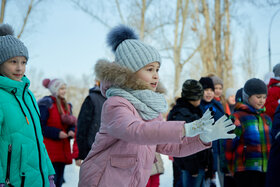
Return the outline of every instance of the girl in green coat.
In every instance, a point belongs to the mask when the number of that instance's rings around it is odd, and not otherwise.
[[[20,40],[13,36],[13,30],[8,24],[2,24],[0,27],[0,148],[1,152],[0,157],[0,187],[10,186],[19,187],[25,186],[48,187],[54,187],[53,178],[55,173],[44,144],[40,123],[40,115],[37,103],[31,91],[28,89],[30,84],[29,80],[24,75],[28,57],[28,51],[25,45]]]

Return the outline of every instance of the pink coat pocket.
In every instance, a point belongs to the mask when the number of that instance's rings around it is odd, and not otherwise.
[[[137,155],[112,155],[110,161],[111,159],[111,166],[114,167],[118,168],[125,169],[131,168],[136,165],[137,159]]]

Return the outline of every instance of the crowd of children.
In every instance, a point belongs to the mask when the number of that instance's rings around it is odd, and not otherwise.
[[[160,183],[159,177],[164,171],[160,153],[173,157],[173,187],[200,187],[215,186],[218,182],[222,187],[243,186],[265,187],[278,186],[280,148],[280,63],[273,68],[274,75],[267,85],[262,80],[255,78],[248,79],[243,87],[237,91],[232,88],[225,88],[222,79],[212,73],[198,80],[190,79],[185,80],[182,86],[181,95],[169,112],[166,120],[160,115],[167,112],[168,106],[164,96],[165,90],[161,85],[158,72],[162,64],[161,56],[155,48],[142,42],[130,27],[122,25],[115,27],[108,33],[107,42],[115,54],[115,61],[99,60],[95,66],[95,73],[98,80],[83,103],[78,120],[72,114],[72,105],[66,101],[67,84],[62,79],[43,79],[43,86],[49,90],[51,95],[40,98],[37,102],[29,88],[30,83],[24,73],[28,59],[28,50],[20,40],[13,36],[12,28],[6,24],[1,24],[0,30],[0,187],[11,186],[63,186],[65,165],[72,163],[72,158],[76,159],[76,165],[80,166],[79,187],[93,186],[110,187],[158,187]],[[74,139],[74,154],[71,153],[70,139]]]

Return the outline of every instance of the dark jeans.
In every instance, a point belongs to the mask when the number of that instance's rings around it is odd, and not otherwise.
[[[241,172],[236,172],[234,176],[234,177],[236,184],[237,187],[251,187],[249,186],[256,187],[264,187],[265,185],[265,181],[266,173],[257,171],[245,171]]]
[[[176,187],[202,187],[204,184],[204,179],[205,173],[204,169],[199,169],[198,176],[194,177],[188,172],[190,171],[185,170],[181,170],[181,177],[179,181],[177,182]]]
[[[54,179],[54,181],[56,185],[56,187],[61,187],[63,182],[64,177],[62,176],[64,175],[65,163],[58,162],[54,162],[52,163],[56,173]]]

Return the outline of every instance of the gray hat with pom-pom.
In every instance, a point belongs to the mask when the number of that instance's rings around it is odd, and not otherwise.
[[[0,27],[0,64],[4,63],[5,62],[9,59],[18,56],[24,56],[27,61],[29,57],[28,55],[28,51],[25,45],[19,39],[14,36],[14,34],[13,30],[11,26],[7,24],[1,24]]]
[[[156,49],[140,41],[137,36],[131,28],[123,25],[120,25],[115,27],[108,33],[107,37],[107,41],[108,45],[112,47],[112,49],[115,54],[115,63],[116,63],[123,67],[126,67],[135,72],[137,71],[148,64],[153,62],[157,62],[161,63],[161,59],[160,55]]]

